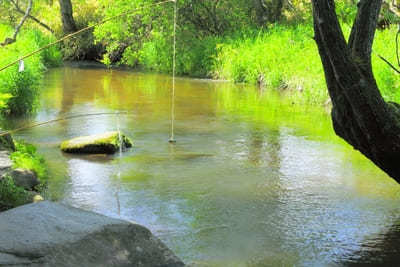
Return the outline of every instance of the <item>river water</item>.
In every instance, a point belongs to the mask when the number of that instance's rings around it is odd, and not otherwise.
[[[28,123],[44,121],[79,114],[106,113],[124,111],[124,115],[102,115],[76,118],[22,131],[15,135],[36,145],[47,161],[50,169],[50,178],[47,198],[110,216],[134,221],[147,227],[187,263],[200,266],[322,266],[393,262],[399,258],[396,247],[400,240],[400,187],[382,172],[334,135],[328,115],[321,109],[299,105],[270,90],[260,91],[256,87],[228,83],[182,78],[177,79],[176,106],[176,145],[169,144],[171,78],[169,76],[89,67],[63,67],[50,70],[43,81],[39,110],[34,116],[3,122],[3,126],[11,129]],[[61,153],[58,147],[61,141],[78,136],[117,130],[119,124],[123,132],[134,141],[134,148],[119,155],[74,156]]]

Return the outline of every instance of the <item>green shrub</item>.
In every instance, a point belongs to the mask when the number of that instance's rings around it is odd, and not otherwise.
[[[22,187],[19,187],[14,184],[13,179],[8,176],[4,176],[0,181],[0,211],[6,210],[12,208],[28,203],[30,198],[31,197],[29,193],[25,191]]]
[[[195,77],[210,77],[214,59],[217,53],[216,46],[220,42],[220,38],[210,36],[199,39],[193,36],[179,39],[177,46],[177,52],[176,73],[179,75],[189,75]],[[152,70],[157,72],[172,73],[173,45],[171,37],[168,39],[162,34],[153,33],[153,38],[144,44],[137,54],[137,63],[144,68],[148,70]],[[129,50],[127,50],[123,56],[126,57]]]
[[[45,163],[44,158],[40,156],[37,152],[36,147],[30,144],[23,142],[15,142],[16,151],[11,154],[11,159],[13,162],[13,168],[21,168],[30,170],[35,172],[37,176],[41,183],[45,183],[47,180],[47,169]]]
[[[42,193],[45,190],[47,182],[47,169],[43,158],[37,153],[36,149],[33,145],[27,144],[23,142],[15,142],[16,151],[12,153],[10,158],[13,162],[13,168],[21,168],[30,170],[35,172],[40,182],[38,186],[34,189]],[[33,195],[32,193],[28,192],[21,187],[15,185],[12,178],[7,175],[0,179],[0,211],[16,207],[30,202]]]
[[[52,47],[24,60],[25,70],[20,73],[18,69],[18,63],[0,72],[0,109],[3,114],[12,115],[18,115],[31,112],[35,110],[37,97],[39,90],[40,80],[47,66],[53,66],[60,63],[61,57],[56,47]],[[31,52],[39,48],[49,42],[53,39],[36,30],[22,31],[17,38],[17,42],[4,47],[0,51],[0,66],[2,67]],[[12,29],[5,25],[0,25],[0,40],[3,40],[12,34]]]

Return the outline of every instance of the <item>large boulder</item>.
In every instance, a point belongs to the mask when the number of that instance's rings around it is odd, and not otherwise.
[[[153,236],[149,230],[142,226],[129,222],[112,218],[60,204],[45,201],[23,206],[0,213],[0,265],[27,266],[143,266],[184,266],[183,262],[176,257],[160,240]]]
[[[123,148],[127,148],[132,147],[132,142],[123,134],[121,134],[121,141],[120,143],[119,132],[115,131],[109,132],[88,136],[79,137],[69,140],[63,142],[60,147],[63,152],[72,153],[77,153],[108,154],[112,154],[118,151],[121,144]]]

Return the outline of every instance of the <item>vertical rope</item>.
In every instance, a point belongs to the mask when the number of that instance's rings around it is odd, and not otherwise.
[[[119,217],[121,214],[121,208],[119,195],[121,188],[121,168],[122,150],[123,142],[121,134],[120,126],[120,122],[119,117],[116,112],[117,124],[118,138],[119,146],[118,165],[117,182],[117,186],[115,194],[117,203],[117,207],[118,215]]]
[[[171,143],[175,143],[176,141],[174,138],[174,131],[175,111],[175,86],[176,66],[176,35],[177,15],[177,0],[173,0],[174,4],[174,13],[173,34],[173,61],[172,86],[171,107],[171,130],[169,142]]]

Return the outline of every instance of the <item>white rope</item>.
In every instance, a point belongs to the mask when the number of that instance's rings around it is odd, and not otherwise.
[[[175,86],[176,66],[176,36],[177,16],[177,1],[173,0],[174,4],[174,15],[173,36],[173,57],[172,86],[171,107],[171,132],[169,142],[171,143],[175,143],[176,141],[174,138],[174,131],[175,111]]]
[[[122,150],[122,146],[124,145],[123,143],[120,126],[120,120],[118,114],[119,113],[116,113],[117,123],[118,138],[119,144],[118,167],[117,180],[117,186],[115,194],[117,203],[117,208],[118,216],[121,216],[121,208],[119,195],[121,188],[121,170]]]

